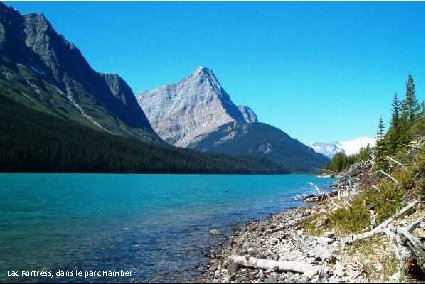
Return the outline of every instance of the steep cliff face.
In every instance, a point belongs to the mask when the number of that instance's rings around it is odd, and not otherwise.
[[[81,53],[79,49],[55,31],[44,15],[38,14],[21,15],[15,10],[0,3],[0,82],[3,86],[17,89],[22,96],[14,96],[13,99],[33,108],[101,130],[120,135],[129,135],[142,140],[160,141],[159,137],[153,131],[148,120],[139,106],[132,91],[122,78],[117,75],[109,75],[101,74],[93,70]]]
[[[232,122],[244,122],[245,118],[239,109],[231,100],[229,96],[222,87],[214,74],[210,69],[203,67],[198,67],[191,75],[176,84],[166,85],[151,91],[145,92],[139,95],[137,100],[144,111],[157,134],[170,144],[181,147],[186,147],[191,143],[201,140],[204,136],[225,124]]]

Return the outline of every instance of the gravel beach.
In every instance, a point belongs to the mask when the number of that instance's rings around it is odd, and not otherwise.
[[[321,203],[311,203],[302,207],[289,209],[271,216],[265,220],[249,222],[236,229],[233,233],[222,245],[211,250],[209,263],[207,271],[196,280],[200,282],[227,283],[225,282],[240,283],[249,282],[253,283],[296,282],[323,282],[327,283],[344,282],[399,282],[400,276],[397,267],[387,268],[394,263],[395,255],[388,240],[382,234],[369,238],[368,245],[352,246],[345,247],[341,245],[340,239],[332,232],[325,232],[320,236],[308,234],[303,227],[303,222],[313,214],[324,212],[331,210],[331,203],[330,199]],[[416,214],[422,214],[421,218],[425,218],[425,214],[421,212]]]

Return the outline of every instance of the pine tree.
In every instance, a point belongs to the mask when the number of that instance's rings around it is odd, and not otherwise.
[[[400,133],[400,145],[407,145],[413,138],[412,131],[412,127],[417,119],[420,117],[420,106],[416,98],[415,91],[415,85],[413,77],[410,73],[406,85],[406,91],[404,100],[401,103],[401,109],[400,120],[399,120],[401,132]]]
[[[388,150],[390,154],[395,154],[397,151],[401,143],[402,139],[402,131],[401,126],[402,124],[400,116],[400,108],[401,108],[397,93],[395,93],[394,96],[392,106],[392,116],[390,124],[390,127],[388,131],[388,136],[387,141],[388,145]]]
[[[385,126],[381,115],[379,121],[378,126],[377,139],[379,140],[383,140],[384,136]]]
[[[407,121],[410,126],[414,123],[418,116],[419,116],[421,108],[416,97],[415,92],[415,85],[412,74],[409,74],[407,83],[406,84],[406,91],[405,98],[402,103],[401,112],[402,110],[402,115]]]
[[[378,126],[378,130],[376,140],[376,144],[374,154],[374,158],[376,167],[380,168],[384,168],[385,166],[386,145],[385,134],[384,135],[385,127],[383,120],[381,115],[379,121]]]

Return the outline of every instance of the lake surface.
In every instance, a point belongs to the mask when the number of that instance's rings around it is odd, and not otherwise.
[[[208,261],[206,254],[211,246],[218,244],[224,238],[211,236],[208,231],[216,228],[228,235],[234,227],[246,221],[264,218],[285,208],[302,205],[300,201],[294,201],[294,196],[303,193],[312,193],[313,187],[307,183],[312,182],[325,190],[332,180],[303,175],[250,176],[230,175],[122,175],[100,174],[0,174],[0,281],[26,281],[73,282],[92,281],[127,282],[169,282],[188,281],[203,270]],[[92,277],[76,276],[68,277],[54,276],[59,271],[132,271],[131,277],[120,277],[96,276]],[[18,271],[20,276],[22,271],[52,271],[53,278],[41,276],[16,278],[7,276],[13,271]]]

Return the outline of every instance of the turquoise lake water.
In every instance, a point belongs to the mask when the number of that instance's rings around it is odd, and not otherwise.
[[[324,189],[333,181],[305,175],[248,176],[232,175],[122,175],[100,174],[0,174],[0,281],[21,281],[80,282],[84,281],[135,282],[167,282],[188,281],[201,272],[208,261],[207,254],[210,248],[223,240],[224,236],[216,237],[210,235],[209,230],[217,228],[227,235],[234,228],[246,221],[264,218],[285,208],[302,205],[293,199],[296,194],[313,192],[313,187],[306,183],[311,182]],[[8,277],[8,271],[50,271],[54,274],[59,271],[117,271],[121,270],[132,271],[131,277],[60,277]]]

